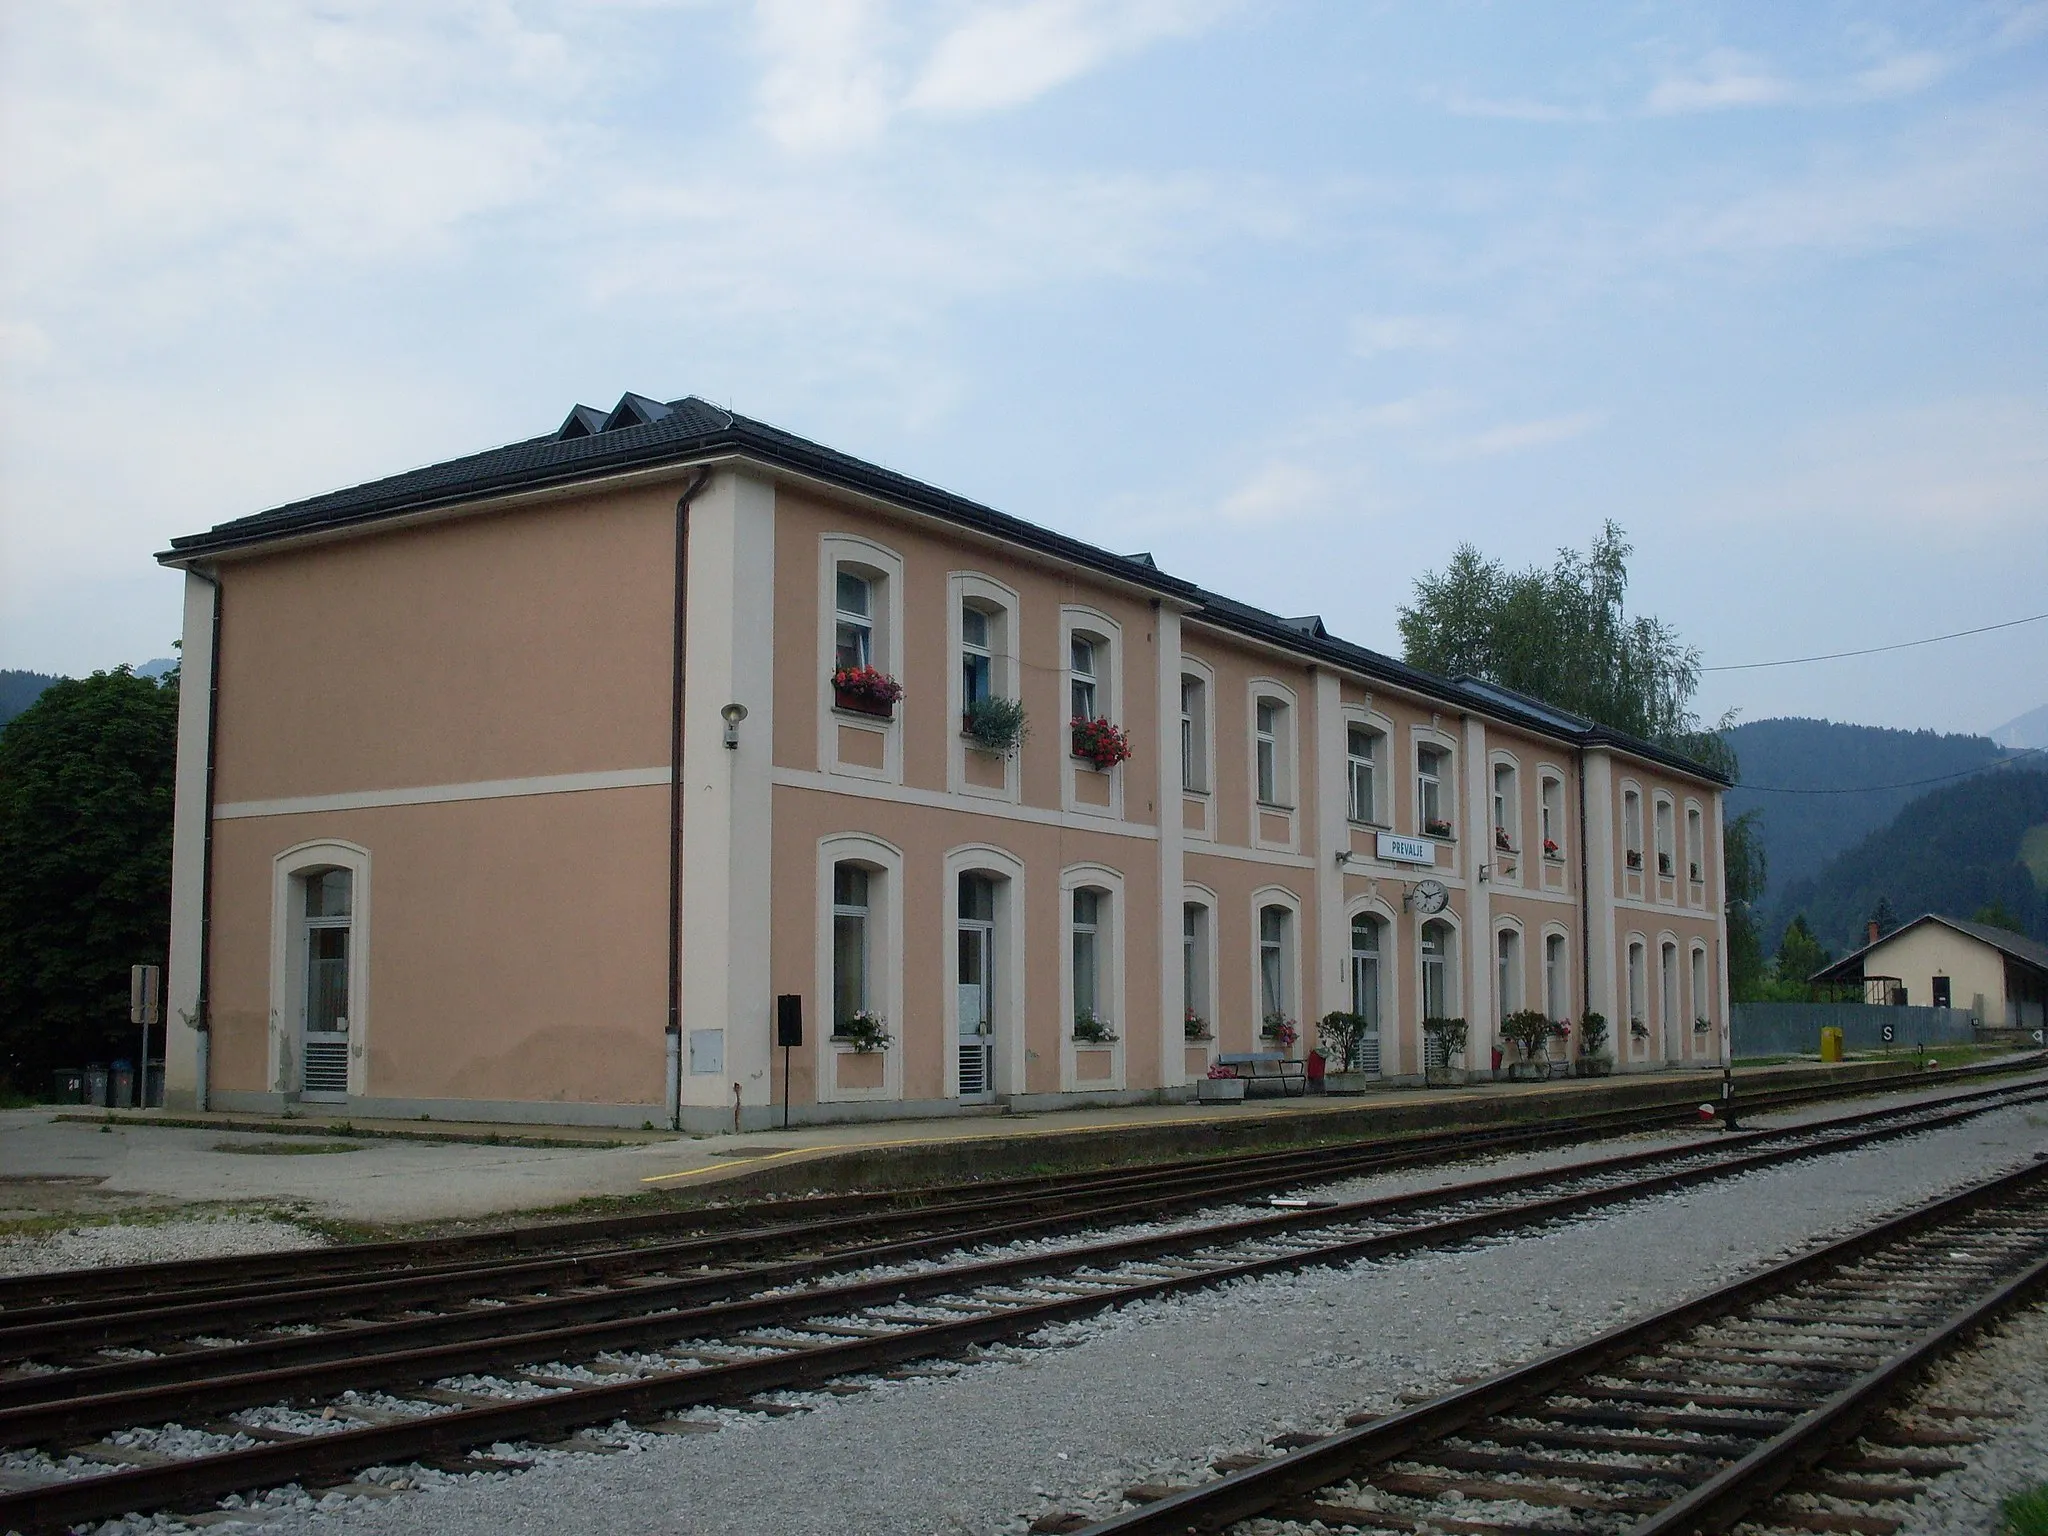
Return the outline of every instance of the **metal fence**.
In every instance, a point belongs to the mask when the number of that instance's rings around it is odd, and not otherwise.
[[[1884,1006],[1850,1003],[1743,1003],[1732,1008],[1731,1053],[1735,1057],[1818,1053],[1822,1027],[1841,1027],[1846,1048],[1853,1051],[1876,1051],[1969,1042],[1974,1039],[1973,1016],[1969,1010],[1920,1006]],[[1889,1026],[1891,1040],[1884,1037]]]

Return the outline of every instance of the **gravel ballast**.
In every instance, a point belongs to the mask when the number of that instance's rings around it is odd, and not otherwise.
[[[220,1217],[86,1225],[44,1235],[0,1238],[0,1276],[308,1249],[325,1246],[323,1237],[288,1222],[253,1216]]]
[[[607,1458],[521,1449],[537,1466],[520,1476],[421,1480],[420,1490],[388,1499],[263,1500],[266,1530],[494,1536],[543,1528],[552,1536],[624,1532],[883,1533],[1021,1532],[1032,1517],[1053,1509],[1109,1513],[1126,1485],[1202,1479],[1215,1456],[1258,1449],[1272,1434],[1333,1429],[1349,1411],[1378,1410],[1580,1339],[1876,1218],[2026,1160],[2045,1145],[2040,1110],[2005,1110],[1955,1128],[1641,1202],[1537,1234],[1459,1251],[1278,1277],[1127,1309],[1060,1329],[1041,1347],[992,1349],[979,1362],[841,1398],[804,1398],[815,1410],[779,1418],[720,1410],[718,1434],[615,1436],[625,1451]],[[1347,1186],[1347,1192],[1403,1186],[1413,1174]]]

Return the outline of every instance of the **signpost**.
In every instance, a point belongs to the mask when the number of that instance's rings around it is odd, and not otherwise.
[[[777,996],[777,1044],[783,1049],[785,1062],[783,1103],[785,1129],[790,1125],[790,1064],[792,1050],[803,1045],[802,999],[800,994],[782,994]]]
[[[160,967],[150,964],[139,964],[131,967],[131,1023],[141,1026],[141,1049],[137,1066],[136,1081],[137,1085],[136,1108],[148,1108],[148,1090],[149,1036],[151,1027],[159,1022]]]

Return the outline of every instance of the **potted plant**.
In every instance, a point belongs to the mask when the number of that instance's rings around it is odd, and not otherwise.
[[[975,749],[1006,758],[1014,755],[1029,736],[1026,713],[1021,701],[991,696],[974,699],[963,713],[962,732]]]
[[[1632,1018],[1630,1022],[1630,1031],[1631,1039],[1636,1042],[1647,1042],[1651,1036],[1646,1021],[1640,1018]]]
[[[849,1015],[835,1025],[832,1038],[852,1044],[856,1053],[866,1054],[887,1048],[894,1037],[886,1030],[886,1020],[880,1015],[867,1010],[860,1010]]]
[[[1561,860],[1562,856],[1560,846],[1555,839],[1545,838],[1543,842],[1543,853],[1546,858],[1554,860]]]
[[[1667,877],[1673,874],[1673,861],[1669,852],[1659,851],[1657,856],[1658,874]]]
[[[1076,717],[1070,722],[1072,756],[1091,762],[1098,769],[1106,771],[1127,760],[1133,755],[1128,735],[1105,717],[1090,719]]]
[[[1187,1008],[1184,1020],[1184,1037],[1187,1042],[1193,1043],[1208,1042],[1214,1038],[1207,1021],[1192,1008]]]
[[[1463,1070],[1452,1066],[1452,1059],[1463,1055],[1468,1033],[1466,1020],[1461,1017],[1424,1017],[1421,1027],[1426,1041],[1435,1043],[1440,1065],[1428,1066],[1428,1051],[1425,1052],[1425,1081],[1431,1084],[1445,1084],[1463,1081]]]
[[[1498,850],[1510,852],[1515,851],[1507,830],[1504,826],[1495,826],[1494,831],[1495,846]]]
[[[1231,1068],[1218,1063],[1210,1067],[1205,1077],[1197,1080],[1197,1099],[1202,1102],[1243,1102],[1247,1083]]]
[[[1439,817],[1425,819],[1424,826],[1425,835],[1433,838],[1451,839],[1453,830],[1450,819]]]
[[[1092,1008],[1083,1007],[1076,1010],[1073,1029],[1073,1037],[1076,1042],[1094,1045],[1105,1045],[1114,1043],[1121,1037],[1111,1029],[1108,1022],[1100,1018]]]
[[[1608,1033],[1608,1024],[1603,1014],[1589,1010],[1580,1019],[1580,1052],[1578,1060],[1578,1069],[1581,1076],[1607,1075],[1611,1068],[1611,1062],[1602,1052]]]
[[[1500,1030],[1502,1037],[1515,1043],[1521,1050],[1521,1059],[1510,1064],[1510,1078],[1516,1080],[1532,1080],[1547,1079],[1550,1075],[1550,1064],[1547,1052],[1548,1044],[1556,1033],[1549,1018],[1539,1010],[1523,1009],[1509,1014],[1501,1021]]]
[[[1625,860],[1628,869],[1640,871],[1642,867],[1642,850],[1630,848],[1626,851]]]
[[[1697,861],[1689,861],[1689,879],[1694,883],[1703,883],[1702,865]]]
[[[1369,1091],[1374,1083],[1374,1075],[1356,1068],[1358,1048],[1370,1028],[1366,1018],[1354,1012],[1335,1010],[1323,1016],[1317,1023],[1319,1047],[1333,1068],[1325,1073],[1325,1092],[1333,1094],[1359,1094]]]
[[[835,707],[884,719],[892,718],[894,705],[903,696],[902,686],[892,677],[871,666],[843,666],[835,669],[831,677]]]
[[[1694,1019],[1692,1027],[1695,1035],[1704,1036],[1712,1032],[1713,1026],[1711,1019],[1705,1016],[1698,1016]]]
[[[1261,1028],[1261,1038],[1278,1046],[1283,1051],[1293,1048],[1299,1039],[1299,1032],[1295,1022],[1282,1012],[1276,1011],[1265,1014]]]

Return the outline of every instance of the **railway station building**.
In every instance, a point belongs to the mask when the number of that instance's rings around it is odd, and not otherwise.
[[[1367,1020],[1351,1065],[1394,1084],[1424,1075],[1427,1016],[1467,1020],[1463,1067],[1486,1077],[1507,1014],[1605,1015],[1614,1071],[1719,1064],[1728,1038],[1720,779],[1702,765],[1479,680],[1437,677],[1331,635],[1316,617],[1287,618],[705,403],[627,395],[609,412],[579,406],[547,435],[238,519],[176,541],[161,558],[187,576],[170,971],[168,1104],[245,1110],[333,1104],[365,1116],[717,1128],[1186,1098],[1220,1055],[1255,1051],[1337,1009]],[[778,1017],[801,1010],[802,1045],[778,1047]]]

